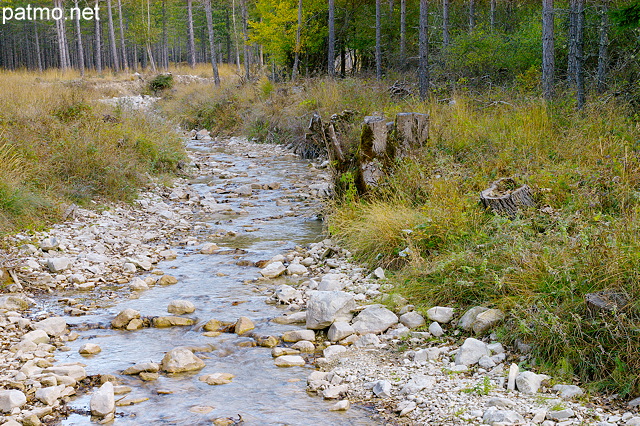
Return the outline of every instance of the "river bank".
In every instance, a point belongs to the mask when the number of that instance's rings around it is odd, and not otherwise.
[[[134,206],[114,206],[102,212],[78,209],[68,212],[72,219],[45,233],[15,236],[11,256],[24,292],[32,298],[3,298],[3,345],[0,381],[13,395],[2,399],[5,423],[38,424],[66,417],[63,424],[83,424],[115,418],[118,423],[235,424],[309,424],[310,419],[327,424],[571,424],[632,425],[638,422],[637,408],[599,399],[596,403],[573,387],[552,389],[553,381],[532,373],[523,375],[517,390],[506,390],[517,375],[509,372],[511,363],[527,366],[526,346],[514,352],[496,342],[490,332],[476,337],[474,354],[464,359],[458,356],[471,334],[459,329],[463,313],[441,308],[447,315],[421,315],[400,298],[384,299],[388,286],[383,269],[371,271],[351,262],[351,254],[331,241],[321,238],[320,199],[328,193],[328,172],[296,157],[278,146],[252,144],[238,137],[216,142],[204,131],[188,142],[192,157],[192,178],[180,180],[171,188],[156,186],[143,193]],[[171,373],[163,361],[168,351],[184,346],[205,363],[191,372]],[[92,398],[106,382],[115,384],[106,410],[91,419]],[[112,320],[125,309],[137,311],[141,321],[122,324],[130,330],[114,330]],[[126,369],[137,366],[137,374],[122,374]],[[359,407],[376,406],[373,413]],[[222,377],[222,385],[209,385]],[[15,312],[31,304],[31,310]]]

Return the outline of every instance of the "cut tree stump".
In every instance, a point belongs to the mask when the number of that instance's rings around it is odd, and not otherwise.
[[[511,218],[515,217],[518,212],[523,209],[534,206],[530,187],[527,185],[518,186],[514,179],[510,178],[502,178],[492,183],[489,188],[481,192],[480,197],[482,203],[485,207],[499,214],[505,214]]]

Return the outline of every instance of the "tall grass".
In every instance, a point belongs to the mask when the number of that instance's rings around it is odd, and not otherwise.
[[[82,204],[94,199],[119,200],[131,200],[140,186],[150,175],[173,172],[178,161],[183,158],[183,149],[178,137],[168,125],[150,115],[123,110],[105,105],[97,100],[105,95],[113,95],[112,88],[106,83],[103,88],[94,81],[76,79],[76,74],[49,71],[41,74],[21,72],[3,72],[0,76],[0,230],[4,231],[24,227],[39,226],[56,217],[62,204],[73,202]]]

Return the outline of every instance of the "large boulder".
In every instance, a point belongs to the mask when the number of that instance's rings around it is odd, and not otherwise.
[[[264,268],[259,271],[265,278],[275,278],[283,274],[286,270],[286,268],[282,262],[274,262],[269,264]]]
[[[490,356],[490,353],[485,343],[473,338],[467,338],[463,344],[459,349],[455,357],[455,364],[469,366],[476,364],[483,356]]]
[[[60,317],[51,317],[35,323],[31,326],[36,330],[42,330],[46,332],[49,336],[60,336],[66,332],[67,328],[67,324],[64,318]]]
[[[382,333],[392,326],[398,323],[398,319],[397,315],[388,309],[381,305],[369,305],[354,319],[353,326],[354,330],[359,334],[378,333]]]
[[[504,313],[497,309],[489,309],[485,311],[478,314],[475,319],[472,325],[473,332],[477,335],[482,335],[488,332],[492,328],[504,319]]]
[[[130,308],[127,308],[119,313],[112,321],[111,324],[113,328],[122,328],[126,327],[131,320],[134,319],[140,318],[140,312]]]
[[[341,340],[355,333],[354,329],[348,322],[340,321],[338,322],[334,322],[329,329],[327,336],[328,340],[332,342],[336,342]]]
[[[168,373],[176,373],[200,370],[205,367],[204,361],[194,355],[191,350],[184,348],[175,348],[166,353],[162,361],[162,370]]]
[[[529,371],[523,371],[517,375],[515,380],[517,388],[519,391],[525,394],[533,394],[537,393],[543,381],[549,379],[549,376],[542,374],[537,374],[533,372]]]
[[[51,273],[59,273],[65,270],[70,267],[71,263],[71,259],[64,257],[58,258],[51,258],[47,260],[47,267]]]
[[[105,417],[115,411],[115,407],[114,388],[112,382],[105,382],[92,396],[90,402],[90,408],[92,415],[99,417]]]
[[[189,314],[194,312],[196,308],[192,301],[185,300],[175,300],[170,302],[167,309],[168,312],[176,315]]]
[[[423,316],[417,312],[411,311],[401,315],[399,319],[402,324],[411,329],[419,327],[425,325],[426,322]]]
[[[312,291],[307,303],[306,322],[306,327],[310,329],[323,329],[328,327],[336,321],[350,321],[353,316],[351,312],[356,306],[354,296],[348,293],[340,291]]]
[[[447,307],[440,307],[438,306],[430,308],[427,312],[427,315],[430,320],[435,321],[439,323],[447,323],[451,321],[453,317],[454,312],[453,308]]]
[[[0,309],[5,309],[11,311],[25,310],[29,308],[29,306],[34,304],[33,300],[21,295],[9,295],[5,296],[0,296]]]
[[[458,323],[458,327],[466,331],[472,331],[472,326],[476,318],[479,314],[488,310],[489,309],[485,307],[478,306],[471,308],[461,317]]]
[[[24,393],[18,390],[0,390],[0,412],[11,412],[15,408],[20,408],[26,403],[27,399]]]

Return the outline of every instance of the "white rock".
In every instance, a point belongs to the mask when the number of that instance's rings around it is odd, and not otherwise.
[[[536,394],[543,380],[549,379],[549,376],[541,374],[537,374],[533,372],[529,371],[523,371],[518,374],[516,378],[516,383],[517,389],[521,392],[525,394]]]
[[[317,289],[320,291],[339,291],[343,290],[346,284],[343,280],[344,276],[343,274],[338,274],[333,273],[329,274],[325,274],[319,284]]]
[[[400,394],[405,395],[412,395],[417,393],[425,389],[430,388],[434,386],[436,382],[435,377],[421,374],[415,375],[401,388]]]
[[[640,417],[636,417],[633,417],[627,420],[625,424],[627,426],[640,426]]]
[[[489,370],[496,366],[496,364],[491,357],[485,355],[479,359],[478,364],[480,367],[486,369],[484,370]]]
[[[351,405],[350,401],[346,399],[337,402],[332,406],[328,409],[331,411],[345,411],[350,409]]]
[[[354,298],[351,294],[344,292],[337,291],[333,292],[311,291],[309,299],[307,303],[306,322],[306,327],[310,329],[323,329],[328,327],[333,323],[337,321],[350,321],[353,316],[351,312],[356,306]]]
[[[447,323],[451,321],[453,317],[454,312],[453,308],[447,307],[431,307],[427,312],[427,316],[430,320],[435,321],[439,323]]]
[[[505,316],[503,312],[498,309],[489,309],[485,311],[478,314],[473,322],[472,327],[473,332],[477,335],[482,335],[486,333],[497,324],[503,320]]]
[[[69,258],[63,257],[58,258],[51,258],[47,260],[47,267],[51,273],[59,273],[65,270],[70,267],[71,261]]]
[[[462,329],[466,331],[471,331],[473,323],[478,315],[485,311],[489,309],[485,307],[478,306],[470,308],[461,318],[457,326]]]
[[[113,384],[110,382],[105,382],[92,396],[90,402],[90,408],[92,415],[99,417],[104,417],[115,411],[114,390]]]
[[[177,314],[175,315],[189,314],[194,312],[196,308],[192,301],[185,300],[175,300],[170,302],[167,308],[168,313]]]
[[[251,196],[253,192],[252,188],[250,184],[246,184],[248,185],[243,185],[238,187],[233,190],[236,194],[244,196]]]
[[[309,271],[308,270],[305,266],[299,263],[291,263],[287,268],[287,272],[290,276],[295,274],[300,275],[304,274]]]
[[[524,418],[518,413],[512,410],[502,410],[496,407],[490,407],[484,412],[483,417],[483,424],[492,424],[496,423],[505,424],[520,424],[525,422]]]
[[[308,341],[315,341],[315,332],[312,330],[304,329],[302,330],[296,330],[288,331],[283,334],[282,339],[285,342],[296,342],[305,340]]]
[[[430,324],[429,329],[428,329],[431,334],[436,337],[440,337],[444,335],[444,331],[440,325],[439,323],[434,321],[434,322]]]
[[[516,404],[515,402],[506,398],[498,397],[493,397],[488,400],[487,399],[486,406],[488,407],[509,408],[513,408],[517,405]]]
[[[440,348],[433,348],[421,349],[417,351],[414,356],[414,361],[418,363],[423,363],[434,360],[438,360],[443,353],[447,352],[449,348],[442,347]]]
[[[400,411],[399,416],[402,417],[406,416],[409,413],[417,408],[417,405],[415,401],[413,401],[405,400],[398,404],[396,411]]]
[[[376,278],[379,279],[385,279],[385,274],[384,270],[380,267],[376,268],[373,273]]]
[[[345,347],[341,345],[333,345],[329,346],[323,350],[323,356],[328,359],[346,351]]]
[[[284,355],[279,357],[275,358],[275,365],[279,367],[283,367],[304,366],[305,364],[305,359],[298,355]]]
[[[60,317],[51,317],[35,323],[31,326],[37,330],[41,330],[45,331],[48,335],[57,337],[62,335],[66,332],[67,324],[64,318]]]
[[[372,390],[375,395],[381,398],[387,398],[391,397],[391,394],[392,386],[390,382],[386,380],[378,380],[374,385]]]
[[[46,331],[38,329],[27,333],[22,336],[22,341],[30,341],[36,344],[47,343],[50,341],[50,338]]]
[[[80,365],[75,364],[73,365],[60,365],[47,368],[43,370],[43,373],[51,373],[55,374],[59,376],[67,376],[76,380],[79,381],[83,379],[87,376],[86,371],[84,367]]]
[[[302,293],[291,286],[284,284],[284,285],[277,286],[274,293],[277,300],[281,303],[285,304],[294,302],[298,300],[302,299]]]
[[[485,343],[473,338],[467,338],[463,344],[459,349],[455,357],[455,364],[469,366],[476,364],[483,356],[489,356],[490,354]]]
[[[562,398],[569,399],[581,395],[585,392],[579,387],[574,385],[565,385],[559,384],[553,386],[551,390],[557,391]]]
[[[5,413],[12,412],[13,409],[22,407],[27,401],[26,397],[24,393],[18,390],[0,390],[0,411]]]
[[[380,340],[377,335],[373,334],[366,334],[362,336],[359,339],[354,342],[354,346],[359,348],[363,348],[367,347],[376,346],[380,344]]]
[[[417,312],[413,311],[404,314],[400,316],[399,321],[404,325],[409,328],[416,328],[425,325],[425,321],[424,317]]]
[[[517,378],[519,372],[519,368],[517,364],[513,363],[512,363],[509,370],[508,379],[507,390],[511,391],[515,390],[516,382],[516,376]]]
[[[264,277],[269,278],[275,278],[283,274],[286,270],[286,268],[282,262],[274,262],[269,264],[264,268],[259,271]]]
[[[313,353],[315,350],[315,346],[313,342],[305,340],[302,340],[297,342],[293,345],[290,347],[304,353]]]
[[[43,239],[40,243],[40,246],[41,250],[46,251],[54,250],[57,249],[60,245],[60,243],[57,238],[53,237]]]
[[[169,373],[175,373],[199,370],[205,367],[205,363],[201,359],[194,355],[191,350],[184,348],[175,348],[166,353],[162,361],[162,370]]]
[[[25,310],[35,303],[32,299],[26,297],[21,295],[10,295],[6,296],[0,296],[0,309],[5,309],[9,311]]]
[[[87,343],[80,347],[80,348],[78,352],[81,354],[86,355],[93,355],[101,352],[102,348],[98,345],[93,343]]]
[[[219,250],[219,246],[217,244],[208,242],[210,243],[204,243],[200,250],[201,255],[202,254],[212,254]]]
[[[129,288],[134,291],[142,291],[150,289],[148,285],[145,281],[138,277],[134,277],[129,283]]]
[[[344,384],[340,385],[338,385],[328,386],[322,393],[324,399],[336,399],[347,393],[348,389],[348,385]]]
[[[60,385],[56,386],[52,386],[40,388],[36,390],[35,397],[40,401],[46,405],[53,405],[59,397],[60,397],[66,386],[64,385]]]
[[[329,329],[327,337],[330,342],[336,342],[341,340],[355,333],[355,331],[351,325],[348,322],[340,321],[338,322],[334,322]]]
[[[396,314],[383,306],[379,305],[369,305],[355,318],[352,325],[355,331],[360,334],[377,333],[382,333],[392,326],[398,323],[398,318]]]
[[[573,410],[569,409],[564,409],[562,410],[551,410],[547,412],[547,418],[556,422],[566,420],[570,418],[575,416],[575,412]]]

